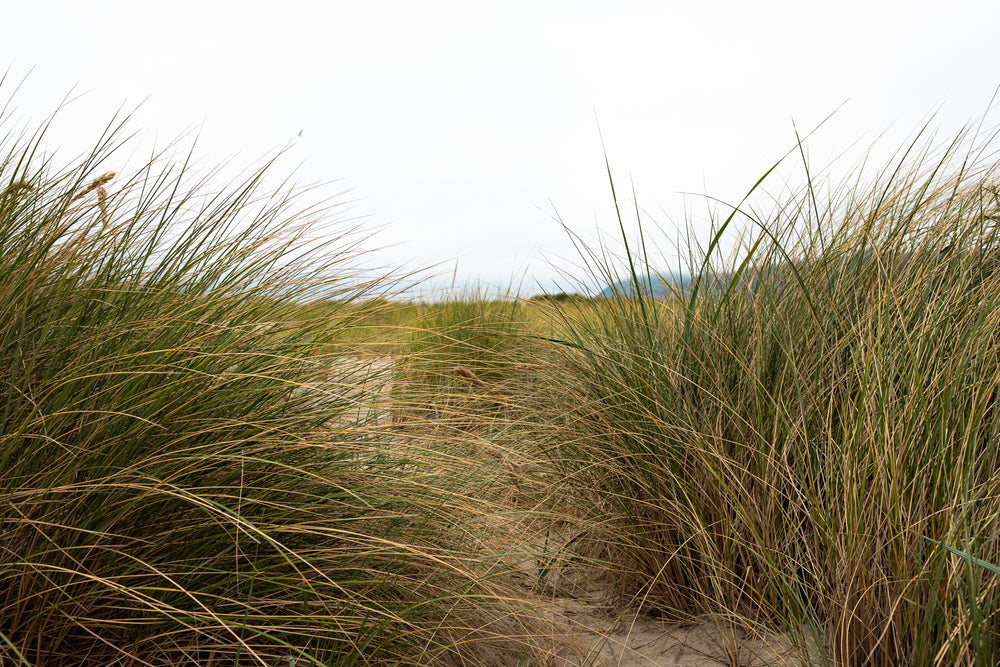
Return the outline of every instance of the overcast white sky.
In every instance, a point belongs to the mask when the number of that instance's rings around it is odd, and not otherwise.
[[[63,110],[48,139],[66,159],[89,148],[118,108],[137,109],[132,127],[160,147],[187,131],[196,131],[198,164],[249,164],[288,146],[278,169],[302,182],[332,182],[326,193],[354,202],[350,211],[381,231],[373,245],[387,246],[379,261],[414,267],[444,262],[440,282],[451,283],[456,260],[458,283],[501,286],[522,280],[525,294],[551,287],[555,272],[546,258],[576,256],[554,213],[583,236],[617,233],[598,124],[623,198],[630,201],[631,180],[642,208],[671,235],[688,223],[701,239],[707,234],[706,205],[693,192],[735,203],[766,169],[796,143],[792,123],[806,131],[842,107],[807,143],[811,162],[820,167],[854,144],[865,148],[884,132],[886,149],[895,148],[935,110],[933,126],[946,136],[984,115],[1000,80],[1000,52],[996,48],[1000,2],[954,0],[723,1],[563,0],[353,2],[175,0],[171,2],[34,0],[5,4],[0,31],[0,69],[9,68],[8,84],[31,72],[15,99],[17,117],[37,125],[71,91],[84,94]]]

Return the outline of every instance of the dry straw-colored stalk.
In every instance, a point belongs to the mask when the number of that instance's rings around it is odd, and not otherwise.
[[[115,177],[116,172],[108,172],[96,178],[86,187],[75,195],[72,201],[80,199],[95,190],[99,190],[107,183]]]
[[[20,190],[25,190],[30,191],[35,188],[27,181],[21,180],[10,183],[0,194],[0,199],[6,198],[7,194],[12,194]]]
[[[99,208],[101,224],[105,226],[109,223],[109,218],[107,208],[107,192],[104,187],[98,186],[96,190],[98,198],[98,208]]]
[[[454,369],[457,375],[469,381],[473,384],[483,389],[489,390],[490,386],[483,381],[470,370],[462,366],[458,366]]]
[[[107,172],[93,180],[89,185],[74,196],[72,202],[80,199],[93,191],[97,191],[98,205],[102,225],[107,225],[109,220],[107,205],[108,194],[106,190],[103,186],[110,181],[116,176],[116,172]]]

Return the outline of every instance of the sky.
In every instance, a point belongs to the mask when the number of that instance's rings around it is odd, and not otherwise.
[[[832,180],[847,176],[867,151],[877,163],[926,123],[946,138],[972,122],[997,120],[990,104],[1000,82],[1000,52],[995,48],[1000,3],[968,0],[702,1],[588,0],[270,2],[214,0],[158,2],[37,0],[7,4],[0,30],[0,69],[8,72],[0,94],[19,123],[35,127],[60,106],[46,146],[68,160],[89,150],[116,113],[130,112],[137,156],[175,144],[179,160],[193,144],[198,170],[224,165],[218,179],[281,152],[275,170],[298,183],[322,183],[316,192],[343,203],[338,215],[374,232],[372,263],[412,270],[431,267],[426,289],[455,286],[529,294],[573,288],[583,269],[569,230],[590,246],[614,247],[620,234],[604,158],[608,159],[630,236],[637,232],[635,208],[667,265],[675,265],[678,238],[707,242],[713,208],[737,203],[765,171],[796,146],[796,134],[809,135],[804,147],[812,169],[829,168]],[[793,185],[803,169],[793,155],[782,178]]]

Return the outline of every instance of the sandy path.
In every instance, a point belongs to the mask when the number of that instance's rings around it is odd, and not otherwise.
[[[340,403],[345,399],[351,401],[351,407],[337,416],[336,422],[347,424],[360,423],[384,425],[389,422],[393,377],[394,361],[392,355],[378,354],[349,354],[339,358],[329,370],[328,379],[310,384],[310,389],[331,392]]]
[[[609,603],[618,574],[611,569],[577,561],[553,564],[553,557],[559,559],[559,548],[553,548],[553,536],[556,532],[539,526],[533,538],[523,545],[522,556],[509,558],[507,563],[518,572],[525,585],[523,597],[548,625],[543,648],[550,653],[543,665],[550,667],[621,665],[681,667],[729,665],[743,667],[771,665],[809,665],[809,661],[794,651],[788,638],[777,635],[747,636],[738,629],[703,623],[682,626],[668,623],[630,611],[623,612]],[[546,590],[538,591],[538,582],[544,582]],[[571,540],[573,535],[565,534],[564,542]]]
[[[738,665],[742,667],[770,665],[802,665],[802,661],[778,635],[751,639],[735,632],[735,637],[712,625],[673,626],[652,618],[630,614],[615,616],[597,601],[571,600],[540,601],[536,602],[544,612],[552,617],[553,625],[566,627],[562,634],[553,626],[552,656],[546,664],[555,667],[591,665],[683,666]]]
[[[540,664],[544,667],[572,667],[614,665],[659,667],[801,665],[810,663],[791,650],[789,641],[777,635],[746,637],[740,631],[709,624],[682,626],[668,624],[648,616],[614,610],[608,601],[615,584],[615,572],[578,562],[552,564],[553,553],[558,560],[568,550],[553,548],[553,536],[560,531],[537,525],[533,531],[522,527],[514,531],[520,544],[483,545],[484,549],[501,553],[522,554],[505,559],[517,578],[524,583],[521,597],[547,626],[541,649],[548,654]],[[391,400],[394,360],[390,355],[346,355],[335,373],[337,386],[356,397],[357,407],[338,418],[364,422],[382,426],[391,424]],[[545,591],[538,591],[539,581],[550,585]],[[567,545],[572,536],[563,536]],[[523,664],[516,660],[511,665]]]

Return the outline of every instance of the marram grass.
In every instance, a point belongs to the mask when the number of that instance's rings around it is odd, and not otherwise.
[[[604,539],[640,573],[621,587],[641,605],[674,620],[715,619],[753,629],[799,633],[804,655],[844,665],[996,664],[1000,657],[1000,590],[994,566],[1000,559],[1000,200],[995,144],[963,135],[942,148],[919,151],[917,141],[868,188],[831,188],[813,181],[766,216],[748,209],[749,239],[733,262],[691,251],[690,262],[704,289],[679,294],[672,305],[655,302],[645,293],[625,294],[581,318],[570,304],[560,309],[563,327],[557,372],[541,393],[561,396],[561,409],[544,402],[546,412],[566,415],[551,432],[552,458],[580,497],[588,498]],[[632,247],[625,274],[635,276],[649,270],[643,250]],[[603,248],[589,255],[597,275],[618,276]]]
[[[151,665],[546,664],[567,633],[539,600],[560,594],[556,563],[610,566],[619,576],[617,601],[677,623],[706,622],[761,635],[778,630],[796,644],[802,663],[861,665],[995,664],[1000,658],[1000,486],[997,408],[1000,383],[1000,199],[993,142],[962,135],[942,148],[911,146],[868,187],[810,182],[765,215],[745,207],[747,242],[728,263],[712,244],[688,258],[698,282],[665,301],[633,289],[610,299],[567,299],[528,304],[473,295],[436,304],[392,304],[381,298],[390,279],[361,280],[359,237],[349,229],[314,243],[307,221],[327,220],[332,211],[303,207],[292,191],[267,192],[264,170],[217,193],[161,161],[131,174],[114,173],[118,132],[110,132],[82,162],[61,170],[31,142],[7,136],[0,156],[0,662],[29,665]],[[642,236],[619,268],[606,247],[588,254],[592,282],[640,281],[654,271]],[[393,386],[388,403],[372,395],[388,378]]]
[[[389,441],[376,416],[351,408],[365,398],[365,379],[341,355],[359,344],[349,325],[365,313],[360,300],[378,285],[357,280],[356,235],[347,230],[320,245],[308,241],[306,224],[323,211],[298,208],[294,195],[261,192],[263,171],[218,193],[189,182],[185,171],[155,162],[133,175],[107,173],[118,133],[110,133],[80,165],[59,171],[32,143],[7,140],[0,154],[0,586],[0,663],[30,665],[233,665],[491,662],[480,641],[525,634],[464,544],[461,526],[485,511],[463,492],[460,466],[442,445],[437,450]],[[295,319],[301,301],[357,302],[349,311]]]

